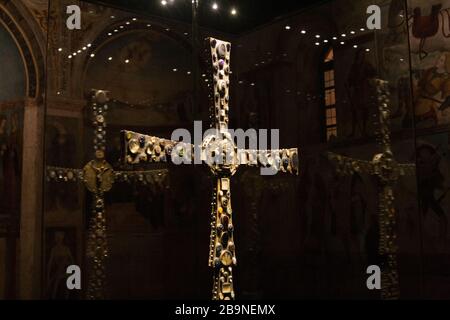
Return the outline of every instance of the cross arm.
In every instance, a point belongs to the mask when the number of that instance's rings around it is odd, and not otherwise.
[[[346,175],[351,175],[357,173],[361,173],[374,174],[375,170],[373,163],[369,161],[359,160],[333,153],[329,152],[327,155],[328,159],[336,164],[339,173]]]
[[[168,178],[168,170],[162,169],[160,170],[154,170],[132,171],[115,171],[115,181],[121,182],[132,183],[141,183],[145,185],[154,185],[158,186],[162,188],[166,185]]]
[[[130,164],[132,165],[146,163],[162,163],[169,162],[173,152],[177,152],[177,154],[180,158],[184,158],[192,160],[194,153],[192,144],[174,141],[153,136],[145,135],[130,131],[122,131],[123,159],[126,164]]]
[[[403,176],[414,176],[416,173],[416,166],[413,164],[399,164],[400,175]]]
[[[299,173],[299,169],[298,148],[293,148],[292,149],[270,150],[238,150],[238,162],[240,165],[249,166],[271,168],[275,169],[278,172],[288,173],[296,175],[300,174]]]
[[[73,182],[84,181],[84,173],[82,169],[78,169],[58,167],[52,166],[47,166],[46,169],[46,175],[47,181],[64,182]]]

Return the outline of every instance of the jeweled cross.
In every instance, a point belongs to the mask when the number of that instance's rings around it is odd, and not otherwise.
[[[129,164],[137,164],[145,162],[166,162],[175,155],[181,158],[190,158],[195,157],[196,152],[192,152],[193,148],[201,154],[201,159],[205,161],[212,158],[220,161],[209,161],[208,163],[213,174],[218,180],[213,195],[210,250],[209,259],[209,266],[214,268],[213,300],[230,300],[235,298],[232,269],[237,264],[235,247],[233,235],[234,228],[232,216],[231,197],[231,178],[236,172],[240,165],[270,167],[275,170],[294,174],[298,174],[298,149],[270,150],[238,150],[228,130],[229,117],[230,61],[231,47],[230,43],[208,37],[207,42],[210,49],[210,64],[212,68],[212,79],[214,86],[214,91],[211,97],[214,114],[214,126],[218,134],[206,137],[201,146],[196,146],[182,142],[172,141],[128,131],[123,131],[124,150],[124,160]]]
[[[106,142],[106,114],[108,110],[108,95],[106,91],[98,90],[93,90],[93,95],[91,100],[93,112],[94,140],[95,160],[90,161],[83,169],[77,169],[56,167],[48,166],[46,170],[48,181],[65,182],[75,182],[80,181],[84,183],[86,187],[93,195],[92,216],[89,225],[86,254],[92,267],[88,280],[87,295],[87,299],[104,299],[105,279],[105,263],[108,256],[109,249],[108,249],[106,229],[105,203],[104,194],[111,190],[115,181],[132,183],[136,182],[151,186],[156,189],[163,187],[168,176],[168,170],[132,171],[114,171],[111,165],[105,160]]]
[[[382,148],[382,152],[375,155],[372,161],[366,161],[354,159],[332,153],[328,154],[329,159],[336,163],[339,172],[345,174],[351,175],[355,173],[364,173],[372,175],[377,178],[379,191],[378,193],[379,217],[379,253],[382,259],[382,281],[381,295],[382,299],[398,299],[400,295],[397,265],[397,250],[396,215],[394,203],[394,187],[402,175],[403,176],[415,174],[415,165],[411,164],[398,164],[394,158],[391,145],[390,115],[389,98],[389,91],[388,82],[377,79],[373,81],[378,97],[379,125],[380,143]]]

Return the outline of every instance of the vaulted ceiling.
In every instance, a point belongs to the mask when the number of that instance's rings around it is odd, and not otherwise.
[[[323,0],[199,0],[199,24],[204,27],[210,28],[215,30],[232,34],[240,34],[251,30],[256,27],[273,21],[281,17],[306,8],[320,5],[331,0]],[[161,4],[162,0],[103,0],[101,1],[89,0],[91,2],[112,6],[122,9],[140,13],[178,20],[190,23],[191,19],[191,0],[166,0],[168,4],[164,6]],[[217,3],[218,9],[212,10],[213,3]],[[232,7],[236,9],[236,16],[231,14]]]

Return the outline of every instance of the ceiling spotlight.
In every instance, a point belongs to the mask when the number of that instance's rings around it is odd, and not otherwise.
[[[286,25],[285,28],[286,30],[290,30],[292,28],[288,25]]]
[[[115,16],[113,15],[112,14],[111,19],[115,19]]]
[[[108,33],[108,36],[112,36],[112,33]]]
[[[361,28],[360,31],[363,32],[366,30],[363,28]]]
[[[151,24],[147,24],[147,27],[151,27]]]
[[[345,37],[346,37],[346,34],[345,33],[340,36]]]
[[[365,49],[366,52],[370,52],[370,49],[368,48]]]
[[[341,41],[340,44],[343,45],[346,43],[343,41]]]
[[[337,37],[334,37],[331,39],[336,40],[337,40]]]
[[[326,39],[322,42],[326,43],[330,42]]]
[[[234,8],[232,8],[231,13],[231,15],[235,16],[236,14],[237,16],[237,10]]]
[[[301,34],[306,34],[306,32],[307,31],[303,30],[302,29]]]
[[[131,61],[128,59],[126,59],[125,62],[127,64]]]
[[[114,58],[110,57],[108,59],[109,61],[113,61],[111,60]]]
[[[166,0],[162,0],[161,3],[161,5],[166,6],[167,5],[167,1]]]
[[[130,25],[130,22],[128,21],[127,20],[126,25]]]
[[[89,44],[88,43],[87,47],[91,47],[93,45]]]
[[[93,58],[94,56],[95,58],[95,54],[93,53],[89,56]]]
[[[315,45],[318,46],[321,44],[318,42],[316,42]]]
[[[77,54],[77,52],[75,52],[71,55],[76,56]]]
[[[178,70],[179,69],[175,68],[174,67],[173,72],[177,72]]]
[[[136,21],[137,21],[137,18],[134,18],[131,20]]]
[[[218,10],[219,7],[217,3],[215,1],[212,5],[212,9],[214,10]]]
[[[64,49],[60,48],[58,50],[59,52],[63,52],[61,51]]]
[[[72,59],[72,55],[70,55],[69,54],[68,59]]]
[[[318,39],[322,36],[319,35],[314,36]]]
[[[350,31],[350,32],[353,36],[355,33],[355,31]]]
[[[191,73],[191,71],[187,71],[187,74],[190,75]]]
[[[356,48],[354,49],[358,48],[358,45],[354,45],[353,48]]]
[[[85,51],[86,49],[87,51],[87,47],[86,47],[81,48]]]

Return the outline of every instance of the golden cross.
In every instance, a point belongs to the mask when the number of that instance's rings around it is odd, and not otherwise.
[[[150,162],[168,162],[173,154],[181,158],[190,158],[195,157],[194,149],[200,152],[202,160],[218,157],[223,160],[228,160],[209,163],[212,174],[216,177],[217,181],[213,196],[211,219],[211,230],[209,264],[214,270],[213,300],[231,300],[235,298],[233,283],[233,266],[237,265],[236,252],[233,234],[234,230],[231,201],[231,178],[236,172],[239,166],[243,165],[265,167],[270,167],[275,170],[298,175],[298,149],[270,150],[238,150],[228,130],[229,116],[230,65],[231,47],[230,43],[212,38],[207,38],[207,44],[210,49],[210,64],[214,91],[210,97],[212,107],[214,123],[217,134],[205,138],[201,146],[196,146],[182,142],[173,141],[145,135],[129,131],[123,131],[124,161],[129,164],[136,164]]]
[[[105,212],[105,201],[104,194],[112,189],[115,181],[134,183],[141,183],[145,185],[149,185],[156,189],[163,189],[167,182],[168,170],[130,171],[114,171],[111,165],[105,160],[106,142],[106,129],[107,127],[106,116],[108,109],[108,92],[100,90],[93,90],[91,101],[93,114],[95,159],[91,161],[82,169],[77,169],[48,166],[46,170],[47,181],[64,182],[83,182],[85,186],[94,196],[92,207],[92,214],[89,225],[86,254],[88,258],[88,265],[92,266],[88,281],[87,292],[87,298],[91,300],[105,298],[105,286],[106,282],[105,263],[109,253],[107,238],[107,228]]]
[[[382,258],[382,279],[381,298],[389,300],[394,299],[398,299],[400,294],[399,287],[397,260],[397,250],[396,214],[394,203],[394,187],[402,175],[403,176],[415,174],[415,165],[411,164],[401,164],[397,163],[392,152],[391,141],[389,95],[389,89],[388,82],[376,79],[372,81],[378,97],[379,125],[380,143],[382,147],[382,152],[375,155],[372,161],[364,161],[343,156],[332,153],[328,153],[328,158],[337,164],[337,168],[339,173],[350,175],[357,173],[364,173],[372,175],[377,178],[379,191],[378,193],[380,242],[379,247],[379,253]]]

